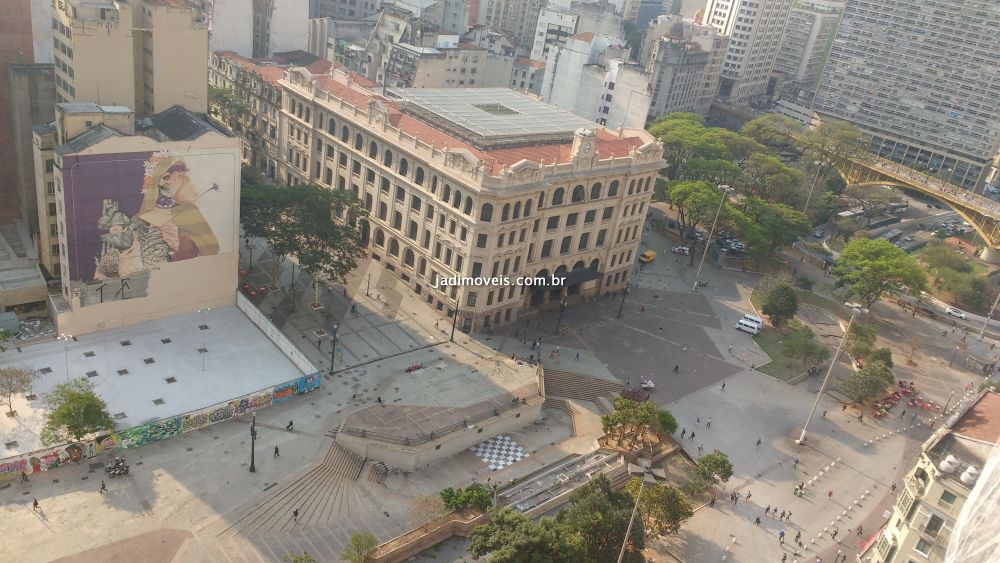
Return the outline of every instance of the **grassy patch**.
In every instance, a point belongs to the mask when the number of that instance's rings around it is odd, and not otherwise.
[[[786,357],[782,350],[783,334],[772,327],[765,327],[759,334],[753,337],[756,342],[768,355],[773,361],[756,369],[761,372],[784,381],[789,380],[803,373],[806,369],[799,360]]]

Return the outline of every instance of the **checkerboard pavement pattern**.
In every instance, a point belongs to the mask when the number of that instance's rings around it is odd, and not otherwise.
[[[500,470],[529,456],[517,442],[507,435],[499,435],[474,446],[470,449],[478,457],[492,470]]]

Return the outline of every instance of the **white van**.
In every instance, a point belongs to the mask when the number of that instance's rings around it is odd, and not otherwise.
[[[751,314],[745,314],[742,318],[742,320],[746,321],[753,324],[757,325],[758,329],[762,328],[764,324],[763,320],[759,317]]]
[[[745,319],[740,319],[737,323],[734,328],[748,333],[752,335],[757,335],[760,331],[760,325],[758,325]]]

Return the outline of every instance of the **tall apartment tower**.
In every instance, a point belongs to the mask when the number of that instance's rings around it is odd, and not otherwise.
[[[53,38],[57,102],[80,101],[131,107],[141,116],[158,113],[174,105],[180,105],[194,112],[203,113],[207,107],[208,24],[201,9],[193,0],[112,0],[100,4],[83,0],[58,0],[54,3]]]
[[[703,16],[703,21],[731,38],[723,65],[719,96],[733,103],[748,103],[764,97],[767,93],[773,67],[787,19],[793,0],[708,0]]]
[[[987,1],[937,0],[912,0],[888,3],[880,0],[853,0],[847,4],[815,99],[815,111],[821,115],[856,123],[870,138],[871,151],[907,165],[927,169],[958,185],[975,190],[983,185],[1000,144],[1000,49],[1000,3]]]
[[[826,57],[836,33],[836,29],[847,0],[795,0],[789,15],[774,66],[774,71],[781,74],[784,82],[782,89],[783,96],[802,100],[808,103],[815,92],[815,87],[821,76]]]
[[[707,115],[719,88],[720,74],[729,39],[713,27],[675,15],[663,15],[650,22],[646,30],[641,60],[650,74],[650,83],[653,90],[652,101],[649,108],[648,120],[673,112],[689,112]]]

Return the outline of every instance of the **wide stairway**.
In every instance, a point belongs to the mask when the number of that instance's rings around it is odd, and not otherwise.
[[[619,382],[546,367],[544,371],[544,383],[546,395],[586,401],[597,402],[599,398],[616,396],[625,386]]]
[[[341,447],[335,441],[330,447],[322,462],[302,477],[286,485],[269,498],[235,520],[217,535],[224,537],[240,534],[247,536],[267,534],[329,524],[346,518],[357,508],[359,493],[356,483],[365,461],[359,456]],[[298,510],[298,518],[294,516],[294,510]]]

